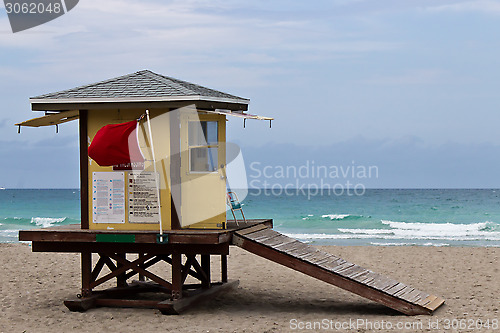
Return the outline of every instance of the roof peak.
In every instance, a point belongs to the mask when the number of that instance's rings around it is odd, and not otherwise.
[[[67,102],[76,101],[83,102],[90,100],[98,102],[100,100],[112,101],[114,99],[122,101],[127,100],[145,99],[150,100],[165,100],[169,98],[192,100],[197,96],[197,100],[221,99],[226,101],[235,103],[248,104],[249,100],[244,98],[229,94],[192,83],[156,73],[150,70],[146,69],[140,71],[81,86],[52,93],[45,94],[30,98],[31,102],[55,102],[62,101]]]

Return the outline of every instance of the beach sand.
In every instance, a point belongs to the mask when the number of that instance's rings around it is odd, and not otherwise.
[[[385,307],[232,246],[229,261],[229,278],[241,280],[238,288],[209,302],[201,304],[178,316],[165,316],[155,309],[133,309],[99,308],[82,313],[72,313],[62,304],[65,299],[73,298],[80,290],[79,255],[59,253],[33,253],[27,244],[0,244],[0,301],[1,305],[0,332],[221,332],[295,332],[297,326],[317,322],[330,325],[331,331],[370,332],[446,332],[445,324],[464,325],[468,328],[453,330],[460,332],[500,332],[500,328],[492,329],[495,319],[498,327],[500,300],[500,248],[416,247],[324,247],[320,248],[374,271],[385,274],[426,292],[443,297],[447,302],[432,316],[405,316]],[[479,321],[490,322],[490,329],[480,328]],[[350,323],[361,323],[357,328],[345,326]],[[414,325],[402,330],[396,325]],[[335,326],[343,325],[347,330],[336,330]],[[218,276],[215,266],[212,275]]]

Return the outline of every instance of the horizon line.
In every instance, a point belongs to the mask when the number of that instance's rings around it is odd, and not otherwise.
[[[464,187],[384,187],[386,188],[378,187],[365,187],[364,190],[500,190],[500,187],[472,187],[468,188]],[[285,189],[281,188],[277,189],[269,188],[233,188],[230,190],[256,190],[279,191],[305,191],[325,191],[327,190],[334,191],[334,188],[328,187],[322,188],[307,189],[295,188],[289,188]],[[80,188],[63,187],[59,188],[47,188],[43,187],[39,188],[5,188],[1,187],[0,190],[76,190],[80,191]],[[348,189],[354,190],[352,187]]]

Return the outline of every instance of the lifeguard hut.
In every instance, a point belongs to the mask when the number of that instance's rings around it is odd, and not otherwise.
[[[237,286],[238,281],[228,281],[227,260],[230,245],[235,245],[258,255],[378,302],[406,314],[431,314],[444,300],[363,268],[272,230],[272,219],[265,219],[228,222],[226,218],[227,164],[226,117],[235,116],[245,119],[273,120],[247,113],[250,100],[144,70],[139,72],[76,88],[30,98],[32,111],[46,111],[44,116],[16,124],[20,126],[55,126],[79,118],[81,201],[81,224],[20,231],[18,239],[31,242],[34,252],[81,252],[81,268],[82,288],[78,298],[65,301],[65,305],[72,311],[84,311],[95,306],[141,307],[158,308],[163,314],[177,314],[196,302]],[[171,279],[152,273],[150,268],[161,261],[171,265]],[[210,258],[220,257],[220,279],[213,280]],[[164,299],[139,299],[131,295],[146,292],[160,293]],[[100,291],[96,287],[116,278],[116,287]],[[188,275],[199,283],[186,283]]]

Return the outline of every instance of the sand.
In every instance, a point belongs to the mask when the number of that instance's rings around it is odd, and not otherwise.
[[[79,256],[75,254],[53,253],[32,253],[28,244],[0,244],[0,301],[1,305],[0,332],[232,332],[294,332],[298,331],[399,332],[445,332],[448,325],[454,325],[457,332],[499,332],[500,282],[500,248],[416,247],[320,247],[324,250],[338,255],[357,264],[388,275],[412,286],[447,299],[445,304],[432,316],[405,316],[385,307],[261,258],[238,248],[232,248],[229,260],[229,279],[240,279],[240,286],[232,292],[200,305],[179,316],[165,316],[155,309],[132,309],[98,308],[82,313],[69,312],[62,302],[77,295],[80,287]],[[488,320],[490,325],[489,331],[483,324]]]

